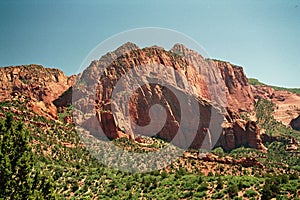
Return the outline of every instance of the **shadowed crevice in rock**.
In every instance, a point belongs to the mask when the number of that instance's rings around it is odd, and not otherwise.
[[[298,117],[292,120],[290,124],[293,129],[300,131],[300,114]]]

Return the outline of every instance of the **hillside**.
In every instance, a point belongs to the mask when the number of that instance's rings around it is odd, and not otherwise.
[[[249,79],[249,83],[253,85],[253,90],[255,95],[255,99],[257,100],[261,98],[266,99],[273,102],[275,104],[274,109],[273,115],[276,120],[283,123],[284,125],[289,126],[290,126],[295,129],[299,130],[298,119],[300,115],[300,95],[299,93],[300,89],[295,89],[285,88],[273,86],[269,86],[260,82],[256,79]]]
[[[122,199],[135,198],[144,198],[148,199],[157,198],[193,199],[200,198],[232,198],[238,195],[246,199],[249,198],[260,199],[262,195],[269,192],[273,195],[289,197],[294,200],[299,194],[300,187],[299,176],[299,155],[285,151],[286,142],[274,142],[267,144],[268,150],[267,154],[253,149],[239,148],[227,153],[218,148],[204,157],[199,157],[198,153],[192,150],[188,151],[173,164],[163,169],[145,173],[138,173],[132,174],[112,169],[101,164],[91,156],[79,139],[74,129],[74,125],[62,121],[60,123],[40,117],[12,101],[14,105],[7,103],[1,105],[1,112],[4,113],[10,110],[14,113],[16,120],[25,121],[30,132],[30,141],[36,160],[34,168],[48,179],[53,178],[53,195],[60,199],[69,198],[84,199],[88,198],[95,199],[102,199],[117,198]],[[154,138],[151,146],[146,147],[126,139],[115,140],[115,144],[130,151],[137,151],[142,152],[155,151],[167,144],[162,141]],[[268,188],[275,180],[277,187],[272,190]],[[67,116],[71,113],[66,112],[59,115]],[[23,110],[21,116],[18,110]]]

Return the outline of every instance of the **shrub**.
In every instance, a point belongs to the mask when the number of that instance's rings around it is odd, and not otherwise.
[[[213,148],[212,153],[214,153],[218,155],[223,156],[224,155],[224,151],[222,147],[218,147],[214,149]]]
[[[164,179],[168,177],[168,173],[165,171],[164,170],[161,174],[162,178]]]
[[[218,192],[212,195],[212,198],[215,199],[223,199],[225,195],[226,194],[222,191],[220,192]]]
[[[233,182],[231,182],[230,184],[229,182],[228,191],[229,197],[232,198],[238,195],[238,190],[239,192],[237,184]]]
[[[203,192],[195,192],[193,195],[193,197],[200,198],[202,198],[206,196],[206,191],[201,191]]]
[[[217,185],[216,189],[223,189],[224,186],[223,181],[219,176],[217,180]]]
[[[198,187],[197,191],[200,192],[206,191],[208,188],[208,184],[205,182],[201,183],[202,184]]]
[[[248,197],[248,198],[257,196],[257,192],[251,189],[247,190],[246,189],[244,196],[244,197]]]
[[[265,185],[263,186],[262,193],[262,199],[270,199],[274,197],[276,197],[276,196],[280,191],[280,183],[277,177],[270,177],[272,178],[267,178],[265,182]]]
[[[298,180],[299,178],[299,176],[295,173],[291,174],[290,173],[289,179],[292,180]]]
[[[208,176],[214,176],[213,172],[210,171],[208,174]]]

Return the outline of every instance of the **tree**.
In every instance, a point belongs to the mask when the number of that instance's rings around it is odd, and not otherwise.
[[[222,178],[219,176],[217,180],[217,185],[216,189],[223,189],[224,185]]]
[[[31,184],[30,173],[33,166],[31,149],[29,145],[28,135],[22,123],[16,123],[13,118],[13,114],[8,114],[6,118],[4,123],[1,123],[1,128],[0,133],[1,137],[0,144],[0,155],[1,159],[0,166],[0,186],[1,184],[0,193],[1,197],[9,197],[13,199],[29,198],[31,191]]]
[[[267,199],[265,200],[270,199],[276,197],[276,196],[280,191],[280,176],[279,178],[277,177],[271,177],[266,179],[265,184],[263,188],[261,193],[262,195],[262,199]]]
[[[232,198],[238,196],[238,190],[239,192],[237,184],[234,182],[229,182],[228,189],[228,193],[230,198]]]
[[[49,190],[51,193],[53,186],[51,180],[44,177],[43,176],[42,180],[43,185],[38,183],[40,182],[31,177],[34,173],[33,174],[34,161],[33,154],[31,150],[31,146],[29,144],[29,135],[27,130],[22,122],[16,122],[14,119],[13,114],[9,113],[4,121],[0,121],[0,186],[0,199],[30,199],[35,198],[43,199],[40,197],[49,197]],[[35,177],[42,176],[35,172]],[[36,196],[37,192],[39,193],[39,197]]]

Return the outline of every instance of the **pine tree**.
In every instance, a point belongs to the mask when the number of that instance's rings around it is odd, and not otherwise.
[[[22,123],[16,123],[13,118],[13,114],[8,114],[6,118],[4,123],[1,123],[0,136],[0,159],[1,157],[0,166],[0,185],[2,186],[0,189],[0,197],[8,197],[14,199],[29,198],[31,191],[31,180],[30,175],[33,165],[31,149],[29,145],[28,134]]]
[[[51,199],[53,192],[54,184],[54,180],[41,174],[39,170],[33,173],[34,163],[34,159],[33,154],[31,148],[29,144],[29,135],[28,131],[24,126],[23,122],[16,122],[13,117],[13,116],[10,112],[6,117],[5,121],[0,121],[0,191],[0,199],[45,199],[43,198]],[[34,175],[34,178],[30,177]]]

